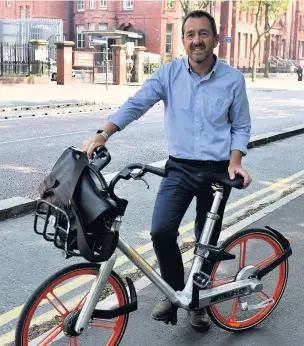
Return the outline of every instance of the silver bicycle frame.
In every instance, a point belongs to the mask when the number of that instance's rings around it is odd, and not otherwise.
[[[192,298],[193,276],[195,273],[200,272],[204,260],[202,257],[195,255],[187,282],[183,291],[174,291],[164,280],[120,235],[118,242],[118,247],[127,258],[148,278],[173,304],[189,311]],[[200,291],[199,298],[199,308],[234,298],[249,295],[255,292],[259,292],[263,290],[263,286],[258,279],[243,279],[241,280],[229,283],[216,287]],[[111,272],[115,264],[116,256],[115,252],[110,259],[101,265],[99,273],[94,282],[78,318],[75,327],[76,333],[82,333],[88,324],[104,287]],[[210,211],[207,215],[206,221],[200,238],[199,243],[203,245],[207,245],[211,237],[215,223],[218,218],[218,211],[223,195],[223,188],[217,188],[214,195],[214,200]],[[113,224],[113,230],[120,230],[121,218]]]

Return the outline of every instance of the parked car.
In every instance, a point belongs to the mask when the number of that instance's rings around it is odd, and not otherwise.
[[[57,66],[56,61],[51,61],[50,64],[49,74],[51,78],[52,81],[56,81],[57,79]],[[75,77],[76,73],[75,74],[75,70],[72,69],[72,77]]]

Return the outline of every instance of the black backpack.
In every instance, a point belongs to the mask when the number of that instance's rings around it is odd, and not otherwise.
[[[34,226],[36,233],[43,235],[46,240],[53,241],[56,247],[65,251],[66,257],[77,256],[81,256],[91,262],[98,262],[107,261],[113,253],[117,245],[118,237],[118,232],[111,230],[112,225],[118,214],[118,209],[114,201],[109,198],[107,190],[107,184],[99,169],[98,170],[94,164],[90,163],[85,153],[73,147],[71,147],[65,150],[54,166],[50,173],[39,186],[39,191],[41,199],[37,203]],[[39,217],[45,220],[43,231],[37,229]],[[49,226],[53,227],[52,231],[49,230]]]

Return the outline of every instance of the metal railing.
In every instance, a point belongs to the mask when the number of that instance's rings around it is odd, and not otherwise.
[[[18,44],[4,43],[0,42],[0,76],[13,75],[29,75],[31,68],[31,46],[28,44]]]

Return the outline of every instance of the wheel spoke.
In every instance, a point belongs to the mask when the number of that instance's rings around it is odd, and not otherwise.
[[[245,241],[241,242],[240,246],[240,250],[239,265],[239,269],[243,268],[244,266],[245,268],[246,258],[246,254],[247,240],[243,240]]]
[[[273,254],[267,257],[254,265],[256,267],[259,269],[260,269],[265,266],[266,266],[276,259],[277,256],[276,253],[273,253]]]
[[[230,282],[233,282],[235,278],[235,276],[229,276],[227,277],[221,278],[213,280],[212,285],[212,287],[215,287],[220,286],[224,284],[226,284]]]
[[[229,319],[232,321],[236,321],[236,317],[238,309],[238,303],[239,299],[238,298],[234,298],[233,301],[232,306],[230,312]]]
[[[58,326],[57,326],[51,330],[49,334],[44,337],[37,345],[38,346],[45,346],[47,345],[59,335],[62,330],[62,323]]]
[[[69,313],[69,311],[64,305],[61,301],[54,293],[55,292],[49,292],[46,297],[46,298],[54,308],[58,311],[60,315],[64,317],[65,316]],[[60,307],[61,309],[61,310],[59,309]]]
[[[91,323],[88,325],[91,327],[104,328],[111,329],[115,329],[115,325],[100,324],[95,322]]]
[[[80,301],[77,305],[75,309],[76,310],[78,310],[81,305],[88,295],[90,291],[88,291]]]
[[[270,299],[270,296],[264,291],[260,291],[262,292],[256,293],[257,297],[261,299],[263,301],[264,301],[266,296],[267,299]],[[260,294],[262,293],[264,296],[264,297]]]
[[[70,346],[74,346],[72,345],[77,346],[78,345],[77,340],[77,338],[69,338],[68,341],[68,345]]]

